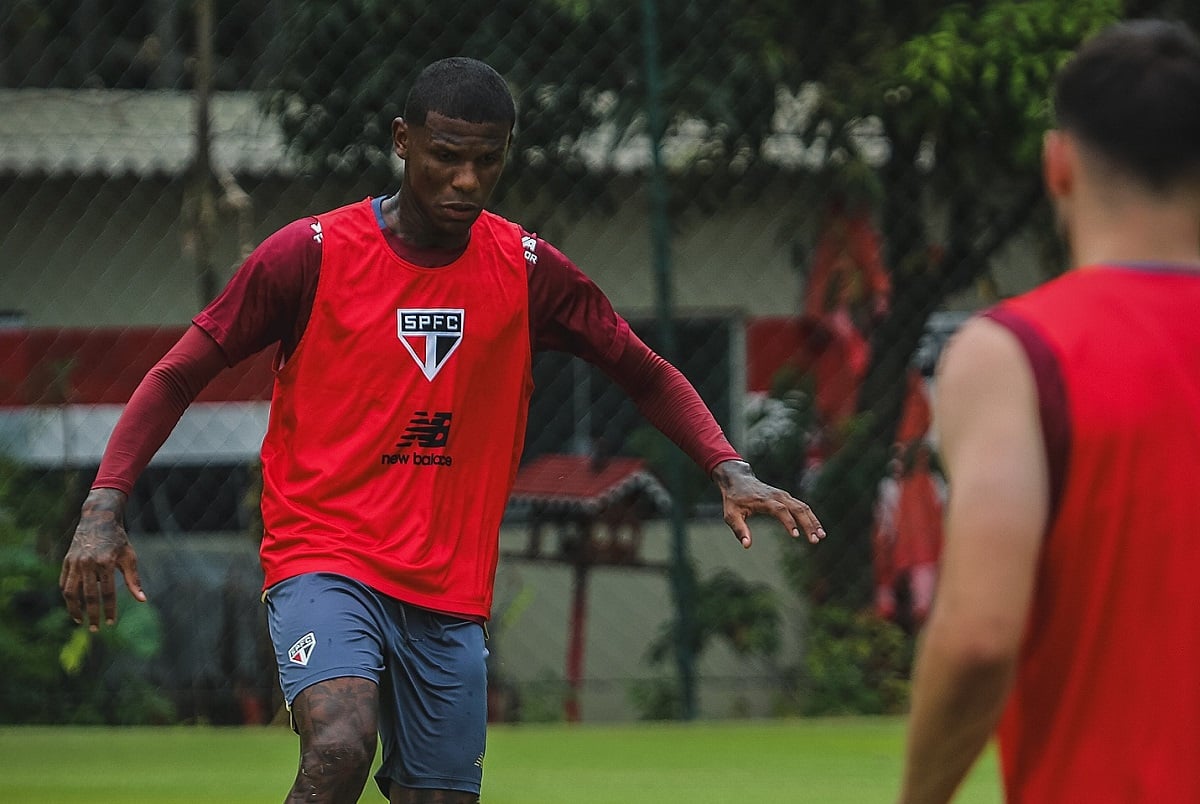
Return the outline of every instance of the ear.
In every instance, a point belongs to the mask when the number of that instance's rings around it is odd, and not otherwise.
[[[1053,198],[1062,198],[1071,195],[1076,182],[1078,151],[1071,136],[1062,130],[1052,129],[1045,134],[1043,145],[1043,178],[1047,192]]]
[[[407,158],[409,130],[407,123],[403,118],[397,117],[391,123],[393,150],[398,157],[403,160]]]

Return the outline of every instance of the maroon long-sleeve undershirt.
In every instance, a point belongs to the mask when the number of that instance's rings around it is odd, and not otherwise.
[[[172,349],[150,370],[130,397],[106,446],[93,488],[115,488],[129,495],[136,480],[165,441],[200,391],[227,366],[224,354],[214,341],[199,327],[191,326]]]
[[[115,488],[129,494],[136,480],[199,393],[223,369],[276,342],[287,356],[303,332],[315,293],[321,258],[320,238],[313,238],[313,219],[303,219],[286,226],[262,244],[235,275],[222,295],[200,315],[179,341],[146,376],[129,401],[107,445],[93,488]],[[613,311],[605,295],[557,249],[533,236],[526,256],[530,273],[531,341],[535,350],[552,349],[576,353],[599,367],[628,394],[644,417],[680,447],[707,474],[721,461],[740,459],[691,383],[673,366],[649,349]],[[414,252],[396,238],[387,237],[399,254],[418,264],[442,264],[447,255]]]
[[[631,332],[620,357],[613,365],[600,365],[606,374],[623,389],[647,420],[675,443],[708,475],[723,460],[741,460],[709,410],[692,385],[679,370],[648,348],[638,337]]]
[[[225,355],[213,339],[194,324],[143,380],[130,399],[110,439],[93,486],[118,489],[128,494],[139,476],[201,390],[226,366]],[[680,447],[694,461],[708,473],[721,461],[740,458],[689,381],[676,369],[631,333],[617,361],[598,361],[600,366],[630,397],[644,417]]]

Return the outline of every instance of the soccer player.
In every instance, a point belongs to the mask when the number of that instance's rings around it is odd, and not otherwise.
[[[952,341],[939,368],[934,415],[950,486],[943,561],[936,598],[916,661],[907,761],[900,802],[946,802],[997,727],[1004,786],[1010,802],[1200,802],[1200,686],[1195,675],[1200,664],[1200,512],[1200,124],[1200,42],[1183,24],[1146,20],[1117,24],[1086,42],[1058,75],[1054,95],[1056,126],[1044,139],[1043,176],[1072,259],[1067,274],[970,320]]]
[[[219,372],[270,345],[279,348],[269,426],[262,449],[265,598],[283,691],[300,739],[300,767],[287,801],[357,802],[373,762],[377,732],[384,748],[378,786],[391,802],[475,802],[480,792],[486,723],[485,630],[492,600],[501,518],[520,458],[526,429],[533,351],[565,350],[598,365],[630,394],[645,416],[711,475],[723,495],[725,519],[743,547],[751,546],[748,517],[771,514],[794,536],[820,541],[825,532],[807,505],[759,481],[736,453],[689,382],[639,340],[597,287],[553,245],[484,209],[504,166],[515,119],[515,103],[502,77],[481,62],[456,57],[435,63],[420,74],[392,131],[395,153],[406,162],[400,191],[293,222],[266,240],[137,388],[114,431],[66,557],[60,582],[70,615],[94,629],[115,619],[115,573],[119,570],[135,599],[146,600],[123,524],[124,504],[136,478],[201,389]]]

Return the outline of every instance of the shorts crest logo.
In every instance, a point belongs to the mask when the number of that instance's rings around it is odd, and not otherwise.
[[[315,636],[314,632],[309,632],[303,636],[295,643],[291,647],[288,652],[289,660],[293,663],[302,666],[307,666],[315,645]]]
[[[428,380],[432,381],[462,341],[464,329],[464,309],[435,308],[431,309],[397,309],[398,337]]]

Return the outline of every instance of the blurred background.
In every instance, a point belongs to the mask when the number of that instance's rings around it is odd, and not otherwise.
[[[504,529],[491,640],[491,718],[506,721],[753,717],[904,711],[913,640],[930,601],[913,575],[936,570],[944,496],[929,406],[934,364],[949,335],[973,311],[1044,281],[1064,268],[1037,166],[1053,73],[1082,37],[1121,17],[1164,15],[1200,21],[1195,2],[849,0],[800,4],[784,0],[466,0],[448,5],[402,0],[11,0],[0,6],[0,667],[0,723],[264,723],[278,721],[281,704],[260,594],[257,458],[271,390],[270,350],[226,372],[200,396],[146,472],[129,502],[129,526],[150,603],[123,602],[119,626],[95,636],[69,622],[56,587],[59,565],[110,431],[133,388],[263,238],[290,221],[400,186],[388,132],[419,69],[442,56],[467,55],[486,60],[507,78],[520,107],[516,141],[492,208],[558,246],[605,290],[642,338],[684,370],[760,477],[810,502],[831,535],[819,548],[788,540],[770,520],[755,522],[756,546],[744,554],[725,529],[713,487],[596,369],[559,353],[538,354],[526,455]]]

